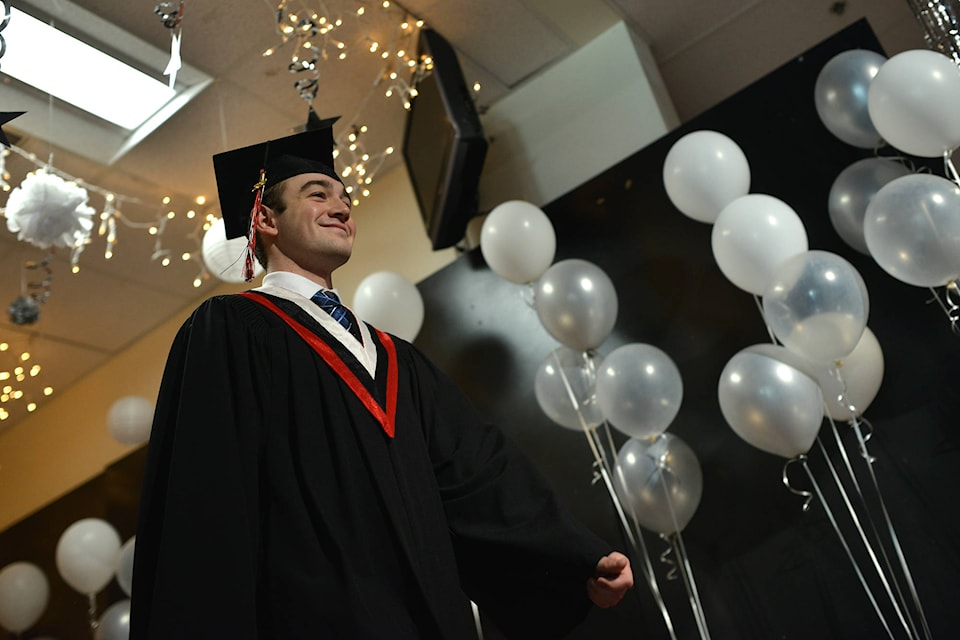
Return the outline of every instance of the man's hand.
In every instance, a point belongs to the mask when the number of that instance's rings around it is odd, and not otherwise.
[[[594,577],[587,580],[587,590],[590,600],[596,605],[602,608],[608,608],[616,605],[633,585],[634,581],[629,559],[621,553],[613,552],[599,560]]]

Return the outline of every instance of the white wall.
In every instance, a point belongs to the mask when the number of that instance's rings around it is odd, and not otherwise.
[[[480,211],[488,211],[505,200],[522,199],[542,206],[586,181],[662,136],[679,123],[648,46],[620,22],[558,64],[527,82],[491,107],[482,119],[486,135],[491,139],[480,186]]]

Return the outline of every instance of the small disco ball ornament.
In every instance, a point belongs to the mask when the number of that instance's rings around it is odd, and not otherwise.
[[[182,17],[182,2],[167,1],[159,3],[154,10],[161,19],[163,26],[169,29],[174,29],[180,24]]]
[[[38,303],[31,297],[20,296],[13,300],[7,309],[11,322],[16,325],[26,325],[33,324],[39,319],[40,311]]]

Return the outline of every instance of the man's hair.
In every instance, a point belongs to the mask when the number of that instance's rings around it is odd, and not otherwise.
[[[262,199],[261,204],[273,210],[276,215],[282,214],[285,210],[286,204],[283,197],[285,189],[286,181],[284,180],[265,188]],[[266,269],[268,265],[268,260],[259,236],[259,232],[256,232],[256,241],[254,250],[254,254],[259,263]]]

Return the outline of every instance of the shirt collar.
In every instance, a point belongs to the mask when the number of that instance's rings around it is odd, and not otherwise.
[[[328,289],[318,285],[311,280],[301,275],[289,272],[277,271],[266,274],[262,280],[262,285],[283,288],[309,299],[320,289],[334,292],[339,298],[340,296],[336,289]]]

